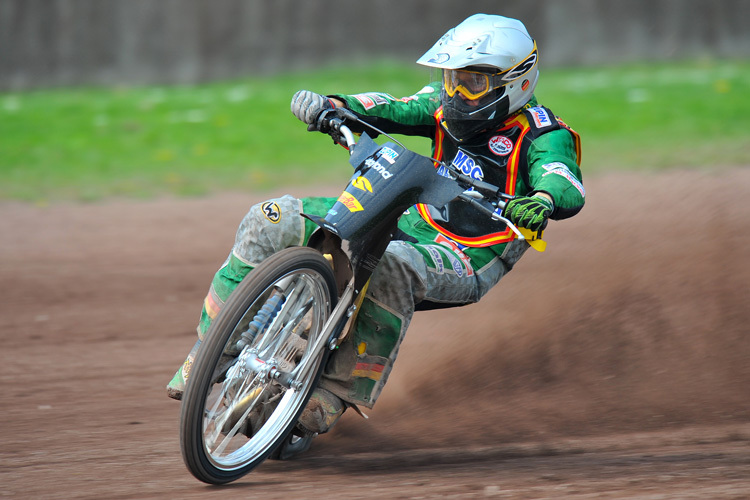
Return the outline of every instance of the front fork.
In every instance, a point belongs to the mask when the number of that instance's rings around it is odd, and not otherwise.
[[[303,358],[299,361],[298,365],[300,368],[299,372],[295,374],[295,379],[302,380],[306,378],[310,371],[316,368],[316,364],[308,361],[319,358],[325,348],[334,350],[345,337],[346,331],[346,327],[349,326],[358,308],[354,302],[354,281],[353,278],[339,299],[337,306],[332,311],[330,316],[324,325],[322,333],[317,338],[312,348],[307,350]]]

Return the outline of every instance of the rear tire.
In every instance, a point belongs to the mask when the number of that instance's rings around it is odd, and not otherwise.
[[[233,292],[211,326],[191,368],[182,405],[180,431],[182,455],[186,466],[197,479],[212,484],[223,484],[239,479],[259,465],[280,447],[293,443],[291,433],[319,378],[330,351],[327,346],[314,356],[310,355],[311,347],[323,333],[322,329],[337,301],[337,288],[331,265],[318,251],[305,247],[292,247],[284,250],[267,259],[250,273]]]

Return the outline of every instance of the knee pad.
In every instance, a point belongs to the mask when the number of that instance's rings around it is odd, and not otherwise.
[[[253,206],[244,217],[238,228],[232,253],[237,258],[249,265],[254,267],[264,259],[281,250],[288,247],[302,245],[304,241],[304,223],[300,216],[301,206],[300,200],[289,195],[278,198],[271,199]]]

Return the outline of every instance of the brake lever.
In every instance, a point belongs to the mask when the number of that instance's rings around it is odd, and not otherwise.
[[[490,216],[494,220],[502,222],[516,235],[519,240],[527,242],[531,247],[540,252],[544,252],[546,248],[546,241],[542,241],[542,229],[536,232],[517,226],[502,215],[502,211],[507,203],[499,199],[497,201],[497,210],[493,211],[479,203],[478,199],[484,199],[481,193],[469,191],[461,194],[459,198],[473,205]],[[511,199],[514,197],[503,193],[502,198]]]
[[[330,108],[322,111],[318,116],[314,124],[311,124],[312,130],[316,130],[323,133],[330,134],[332,130],[337,130],[345,121],[358,122],[359,118],[351,111],[345,108]]]

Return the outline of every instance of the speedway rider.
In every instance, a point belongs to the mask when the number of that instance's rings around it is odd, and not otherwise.
[[[501,187],[515,198],[506,205],[503,215],[518,226],[537,232],[545,227],[548,219],[564,219],[575,215],[584,205],[585,192],[581,182],[579,136],[547,108],[538,104],[533,94],[539,76],[537,45],[520,21],[500,16],[475,14],[448,32],[416,62],[442,71],[442,80],[430,84],[412,96],[398,99],[384,93],[324,96],[307,90],[296,92],[291,103],[292,113],[312,128],[321,111],[343,106],[384,132],[431,137],[434,158],[452,162],[465,173]],[[504,223],[492,220],[464,201],[453,201],[440,211],[428,205],[416,205],[399,219],[400,238],[391,242],[374,274],[353,331],[333,356],[298,425],[310,435],[329,431],[347,407],[353,405],[373,406],[386,382],[414,310],[476,303],[509,271],[529,247],[527,241],[519,241]],[[253,206],[240,224],[230,256],[214,277],[202,311],[197,333],[201,339],[233,289],[261,260],[286,247],[305,244],[316,225],[298,214],[302,212],[324,216],[337,199],[333,198],[294,198],[288,195]],[[199,341],[167,387],[169,396],[180,399]],[[355,132],[362,131],[362,124],[349,124]]]

